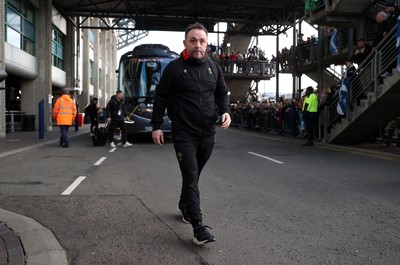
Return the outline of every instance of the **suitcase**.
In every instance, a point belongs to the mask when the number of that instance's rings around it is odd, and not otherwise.
[[[92,137],[93,146],[104,146],[108,138],[108,134],[109,124],[105,124],[107,125],[104,127],[99,127],[101,128],[96,127],[94,130]]]

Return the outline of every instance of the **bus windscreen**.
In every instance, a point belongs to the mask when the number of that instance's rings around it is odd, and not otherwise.
[[[160,80],[162,72],[166,66],[170,61],[165,59],[128,59],[121,62],[120,69],[120,73],[121,77],[119,86],[122,90],[126,99],[129,99],[145,97],[149,98],[154,97],[156,87]]]

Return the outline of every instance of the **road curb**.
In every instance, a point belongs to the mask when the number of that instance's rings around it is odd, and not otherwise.
[[[61,246],[51,231],[33,219],[31,218],[2,209],[0,209],[0,219],[3,222],[18,235],[22,243],[23,248],[25,251],[27,265],[40,265],[47,264],[68,265],[67,259],[65,251]]]

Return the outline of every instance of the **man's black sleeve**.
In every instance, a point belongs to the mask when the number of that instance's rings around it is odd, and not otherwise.
[[[217,86],[215,92],[215,98],[219,111],[221,115],[224,113],[231,113],[230,109],[230,105],[228,93],[229,89],[227,85],[223,76],[221,68],[217,64],[218,74]]]

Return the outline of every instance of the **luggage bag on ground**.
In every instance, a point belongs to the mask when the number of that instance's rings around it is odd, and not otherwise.
[[[101,128],[96,127],[94,130],[92,137],[93,146],[104,146],[108,138],[108,134],[109,124],[106,124],[105,127],[99,127]]]

